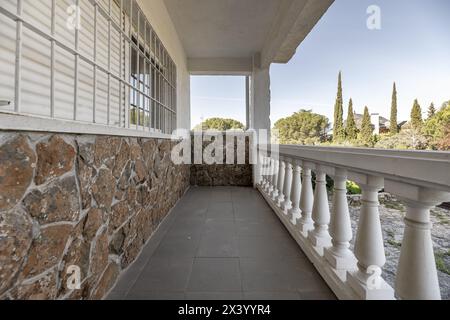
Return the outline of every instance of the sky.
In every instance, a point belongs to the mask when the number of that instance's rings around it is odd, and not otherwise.
[[[271,119],[272,123],[301,109],[309,109],[326,116],[332,121],[337,88],[337,72],[342,71],[343,80],[344,114],[345,118],[349,97],[353,99],[354,108],[357,113],[362,113],[366,104],[371,112],[377,112],[389,119],[393,81],[397,83],[398,99],[398,121],[408,120],[413,102],[417,97],[425,117],[428,106],[433,102],[439,108],[444,101],[450,100],[450,0],[337,0],[333,4],[299,47],[294,57],[286,64],[272,64],[270,72],[271,78]],[[191,86],[192,124],[194,125],[211,116],[230,117],[245,123],[245,79],[241,77],[191,77]],[[367,26],[367,20],[371,15],[366,12],[370,5],[377,5],[380,10],[380,29],[370,30]]]

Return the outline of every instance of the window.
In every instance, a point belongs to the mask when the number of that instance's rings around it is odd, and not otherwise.
[[[94,123],[124,128],[171,133],[176,127],[176,66],[135,0],[3,0],[0,9],[0,37],[5,40],[0,46],[0,64],[2,85],[0,89],[0,101],[10,101],[9,105],[0,104],[0,109],[14,112]],[[71,21],[80,28],[71,28]],[[73,9],[79,7],[79,17]]]

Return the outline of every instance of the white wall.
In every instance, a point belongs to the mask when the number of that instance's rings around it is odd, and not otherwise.
[[[185,52],[168,12],[163,0],[136,0],[141,8],[172,58],[176,65],[177,69],[177,127],[180,128],[190,129],[190,78],[187,66],[187,60]]]

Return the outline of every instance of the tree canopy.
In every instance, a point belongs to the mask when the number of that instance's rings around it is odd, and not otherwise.
[[[426,120],[423,130],[425,135],[430,138],[430,144],[433,149],[436,149],[448,151],[450,150],[450,103],[448,103],[443,105],[443,107],[431,117]]]
[[[393,88],[392,98],[391,107],[390,123],[390,127],[389,129],[391,134],[395,134],[398,133],[397,111],[397,95],[396,84],[394,81]]]
[[[354,116],[353,105],[352,99],[350,99],[349,103],[347,120],[346,121],[346,130],[345,128],[346,138],[349,140],[353,140],[357,139],[358,129],[357,129]]]
[[[229,130],[241,130],[245,129],[245,127],[242,123],[238,121],[233,119],[223,118],[219,118],[215,117],[217,118],[210,118],[201,123],[194,127],[193,131],[210,130],[224,131]]]
[[[318,143],[326,138],[326,134],[329,127],[329,121],[327,117],[314,113],[310,110],[303,110],[296,112],[291,116],[279,120],[275,123],[274,128],[279,131],[279,139],[281,144],[314,144]]]
[[[339,72],[338,79],[338,88],[336,100],[334,110],[333,137],[333,141],[337,142],[342,140],[345,139],[345,130],[343,124],[343,105],[342,80],[342,76],[341,72]]]
[[[423,124],[422,115],[422,111],[417,99],[415,99],[411,112],[411,122],[412,128],[416,130],[420,130],[421,129]]]
[[[366,146],[372,146],[374,141],[373,138],[373,128],[371,122],[369,111],[367,105],[364,110],[360,134],[360,139],[359,137],[360,142],[364,144]]]

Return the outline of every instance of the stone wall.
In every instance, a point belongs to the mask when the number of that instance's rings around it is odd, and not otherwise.
[[[122,269],[126,268],[136,257],[144,244],[188,187],[189,181],[189,166],[174,166],[170,159],[171,140],[72,135],[0,132],[0,299],[101,299],[115,281]],[[81,268],[81,290],[71,290],[67,288],[67,268],[72,264]]]
[[[234,147],[234,164],[226,164],[226,140],[224,136],[223,140],[223,164],[215,164],[209,165],[205,164],[192,164],[191,166],[190,181],[191,185],[204,186],[253,186],[253,168],[249,161],[249,154],[250,136],[245,136],[245,164],[237,164],[237,154],[238,150],[237,146],[238,140],[235,138]],[[206,140],[203,144],[203,151],[211,142]],[[192,138],[192,148],[194,148],[194,138]],[[192,154],[193,163],[194,163],[194,150]]]

